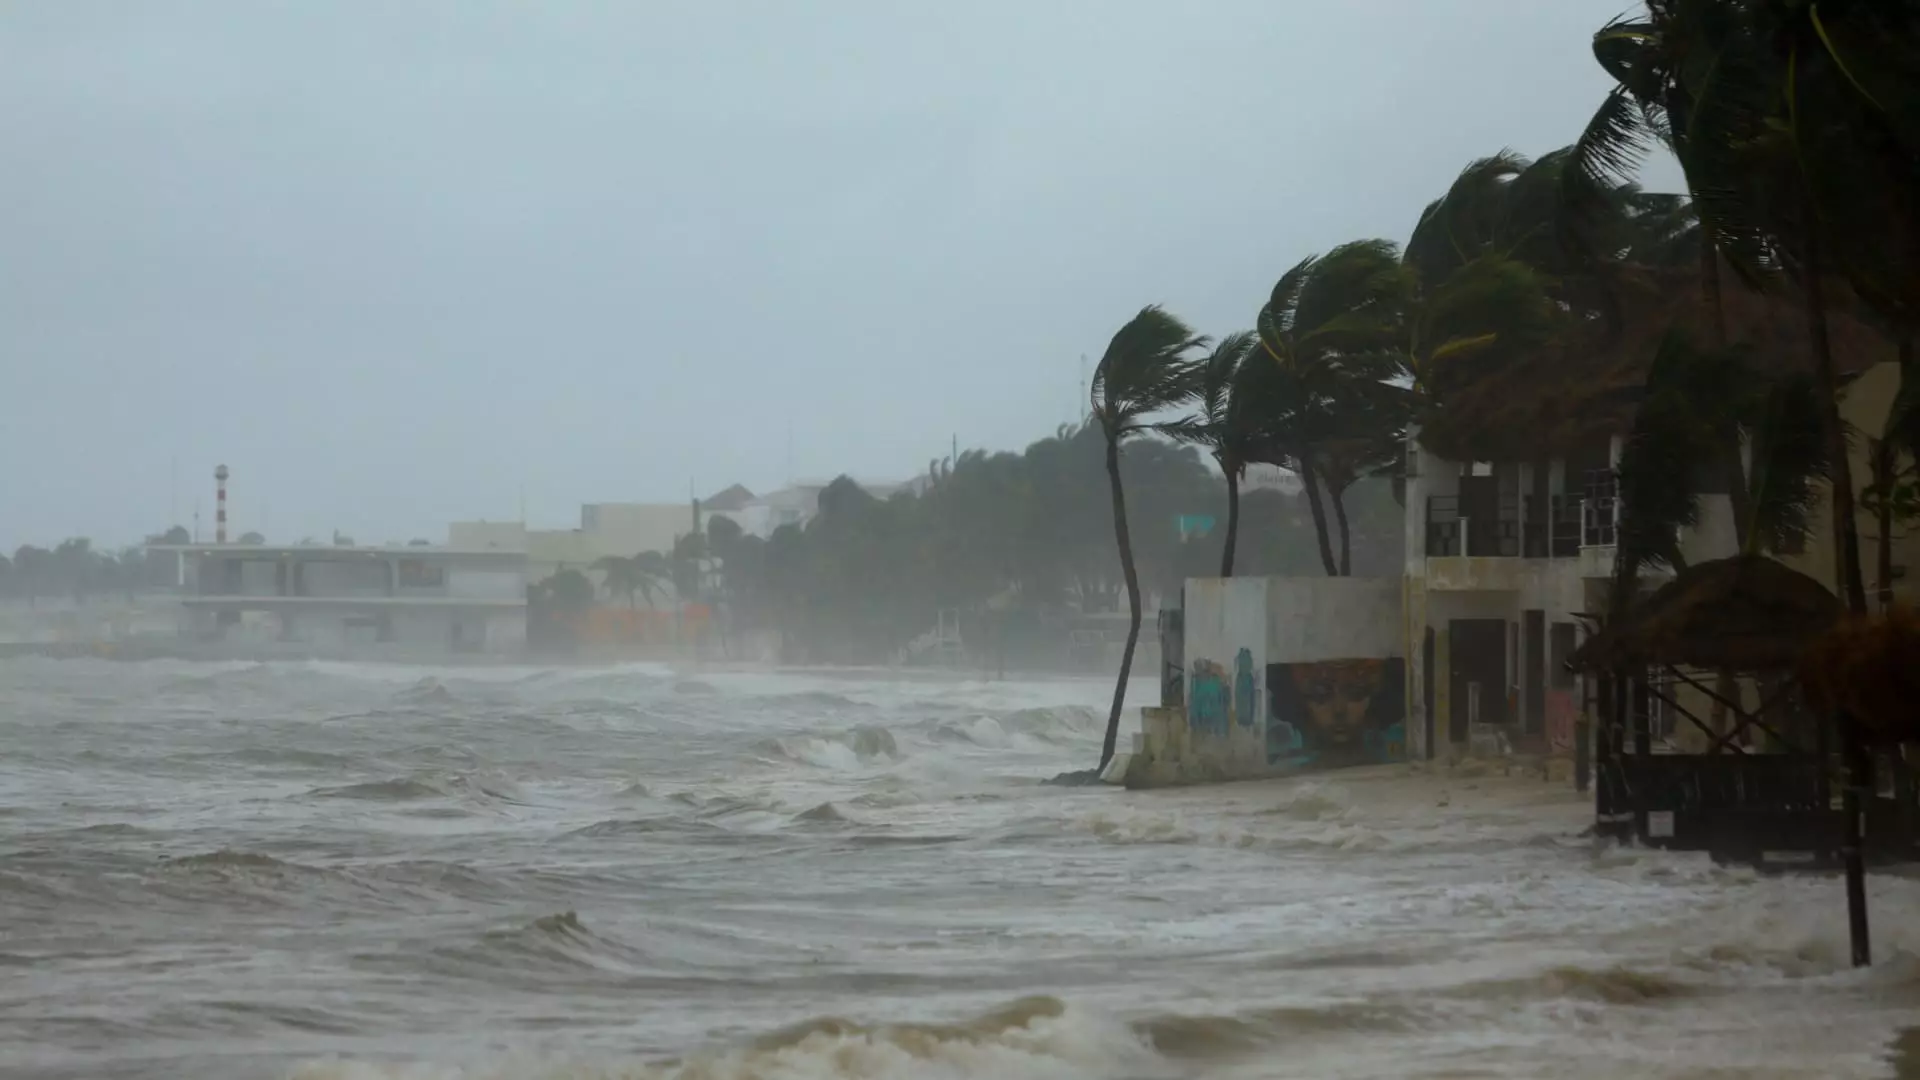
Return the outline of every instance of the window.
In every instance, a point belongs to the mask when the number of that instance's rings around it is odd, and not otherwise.
[[[446,583],[445,568],[441,565],[413,559],[404,559],[398,563],[398,586],[404,589],[419,589],[444,588]]]

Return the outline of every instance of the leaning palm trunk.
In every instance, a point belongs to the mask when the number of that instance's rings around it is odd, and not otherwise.
[[[1233,577],[1240,510],[1239,467],[1229,459],[1221,462],[1226,481],[1228,512],[1222,554],[1220,574],[1222,578]]]
[[[1892,440],[1884,439],[1874,443],[1872,449],[1873,486],[1878,500],[1873,509],[1878,536],[1876,542],[1876,588],[1878,604],[1883,613],[1891,610],[1894,597],[1892,548],[1894,475],[1895,471],[1895,454]]]
[[[1315,530],[1323,565],[1328,576],[1339,576],[1330,540],[1324,505],[1310,456],[1303,450],[1295,455],[1305,494],[1307,498]]]
[[[1141,627],[1142,609],[1138,579],[1131,545],[1120,466],[1118,440],[1109,436],[1106,454],[1106,467],[1110,482],[1116,539],[1129,605],[1129,626],[1104,737],[1099,769],[1104,772],[1114,755],[1131,667]]]
[[[1836,573],[1835,585],[1854,615],[1866,613],[1866,598],[1859,557],[1855,501],[1846,435],[1839,410],[1838,381],[1832,353],[1822,281],[1824,270],[1818,246],[1817,230],[1810,228],[1807,235],[1806,302],[1822,426],[1830,457],[1828,474]]]
[[[1333,507],[1339,540],[1339,576],[1351,576],[1351,545],[1349,524],[1344,505],[1344,496],[1345,488],[1333,488],[1330,484],[1328,495]]]
[[[1750,551],[1749,532],[1754,526],[1752,504],[1742,459],[1740,435],[1737,428],[1726,433],[1719,448],[1720,461],[1727,485],[1737,551]],[[1727,348],[1728,337],[1718,254],[1709,230],[1700,228],[1701,280],[1702,295],[1706,305],[1712,345],[1717,350]],[[1738,699],[1740,688],[1734,672],[1724,669],[1716,674],[1715,695],[1711,708],[1710,726],[1717,737],[1725,734],[1731,723],[1727,703]]]

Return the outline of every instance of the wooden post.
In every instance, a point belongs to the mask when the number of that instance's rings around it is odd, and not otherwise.
[[[1870,934],[1865,886],[1862,826],[1862,795],[1871,782],[1872,763],[1861,741],[1857,727],[1850,713],[1841,712],[1838,717],[1845,771],[1842,804],[1843,823],[1842,852],[1844,864],[1852,962],[1856,968],[1871,965]]]
[[[1652,752],[1651,741],[1651,713],[1647,671],[1643,670],[1630,681],[1631,691],[1630,703],[1632,731],[1635,755],[1643,765]],[[1635,799],[1633,825],[1635,839],[1644,841],[1648,834],[1648,812],[1644,798]]]

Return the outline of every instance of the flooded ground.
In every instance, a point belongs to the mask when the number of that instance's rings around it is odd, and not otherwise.
[[[1597,848],[1579,836],[1589,814],[1566,787],[1533,778],[1431,774],[1401,766],[1305,780],[1147,793],[1042,786],[1038,780],[1097,758],[1104,691],[1098,683],[904,680],[869,674],[677,674],[653,666],[583,671],[7,660],[0,672],[0,1074],[55,1077],[921,1078],[1894,1077],[1903,1029],[1920,1015],[1920,882],[1871,880],[1880,967],[1847,970],[1842,889],[1833,879],[1765,878],[1686,857]]]

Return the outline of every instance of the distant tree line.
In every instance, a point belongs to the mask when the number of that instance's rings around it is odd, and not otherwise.
[[[174,583],[175,567],[172,558],[148,554],[144,544],[189,542],[190,537],[185,527],[176,526],[148,537],[144,543],[117,551],[100,550],[86,537],[67,538],[49,548],[29,544],[18,547],[11,556],[0,555],[0,594],[37,606],[43,599],[65,599],[81,604],[96,596],[133,593]]]
[[[941,609],[958,611],[969,639],[1003,638],[1014,666],[1065,640],[1064,626],[1082,617],[1124,611],[1123,571],[1114,548],[1105,477],[1105,439],[1096,424],[1068,425],[1019,452],[968,451],[929,463],[925,483],[880,499],[844,476],[821,490],[817,514],[803,526],[784,525],[765,538],[746,534],[726,515],[709,515],[702,532],[683,537],[670,549],[597,561],[601,596],[635,607],[699,601],[719,608],[730,631],[777,631],[790,662],[880,662],[933,625]],[[1224,522],[1225,478],[1192,447],[1164,437],[1130,440],[1122,452],[1132,499],[1129,509],[1142,575],[1153,593],[1172,599],[1185,578],[1215,573]],[[1321,574],[1310,512],[1302,495],[1262,488],[1243,499],[1242,570],[1270,574]],[[1360,573],[1398,573],[1403,525],[1389,480],[1362,481],[1350,491],[1352,564]],[[592,579],[568,569],[531,588],[537,626],[541,610],[589,607],[597,598]]]

